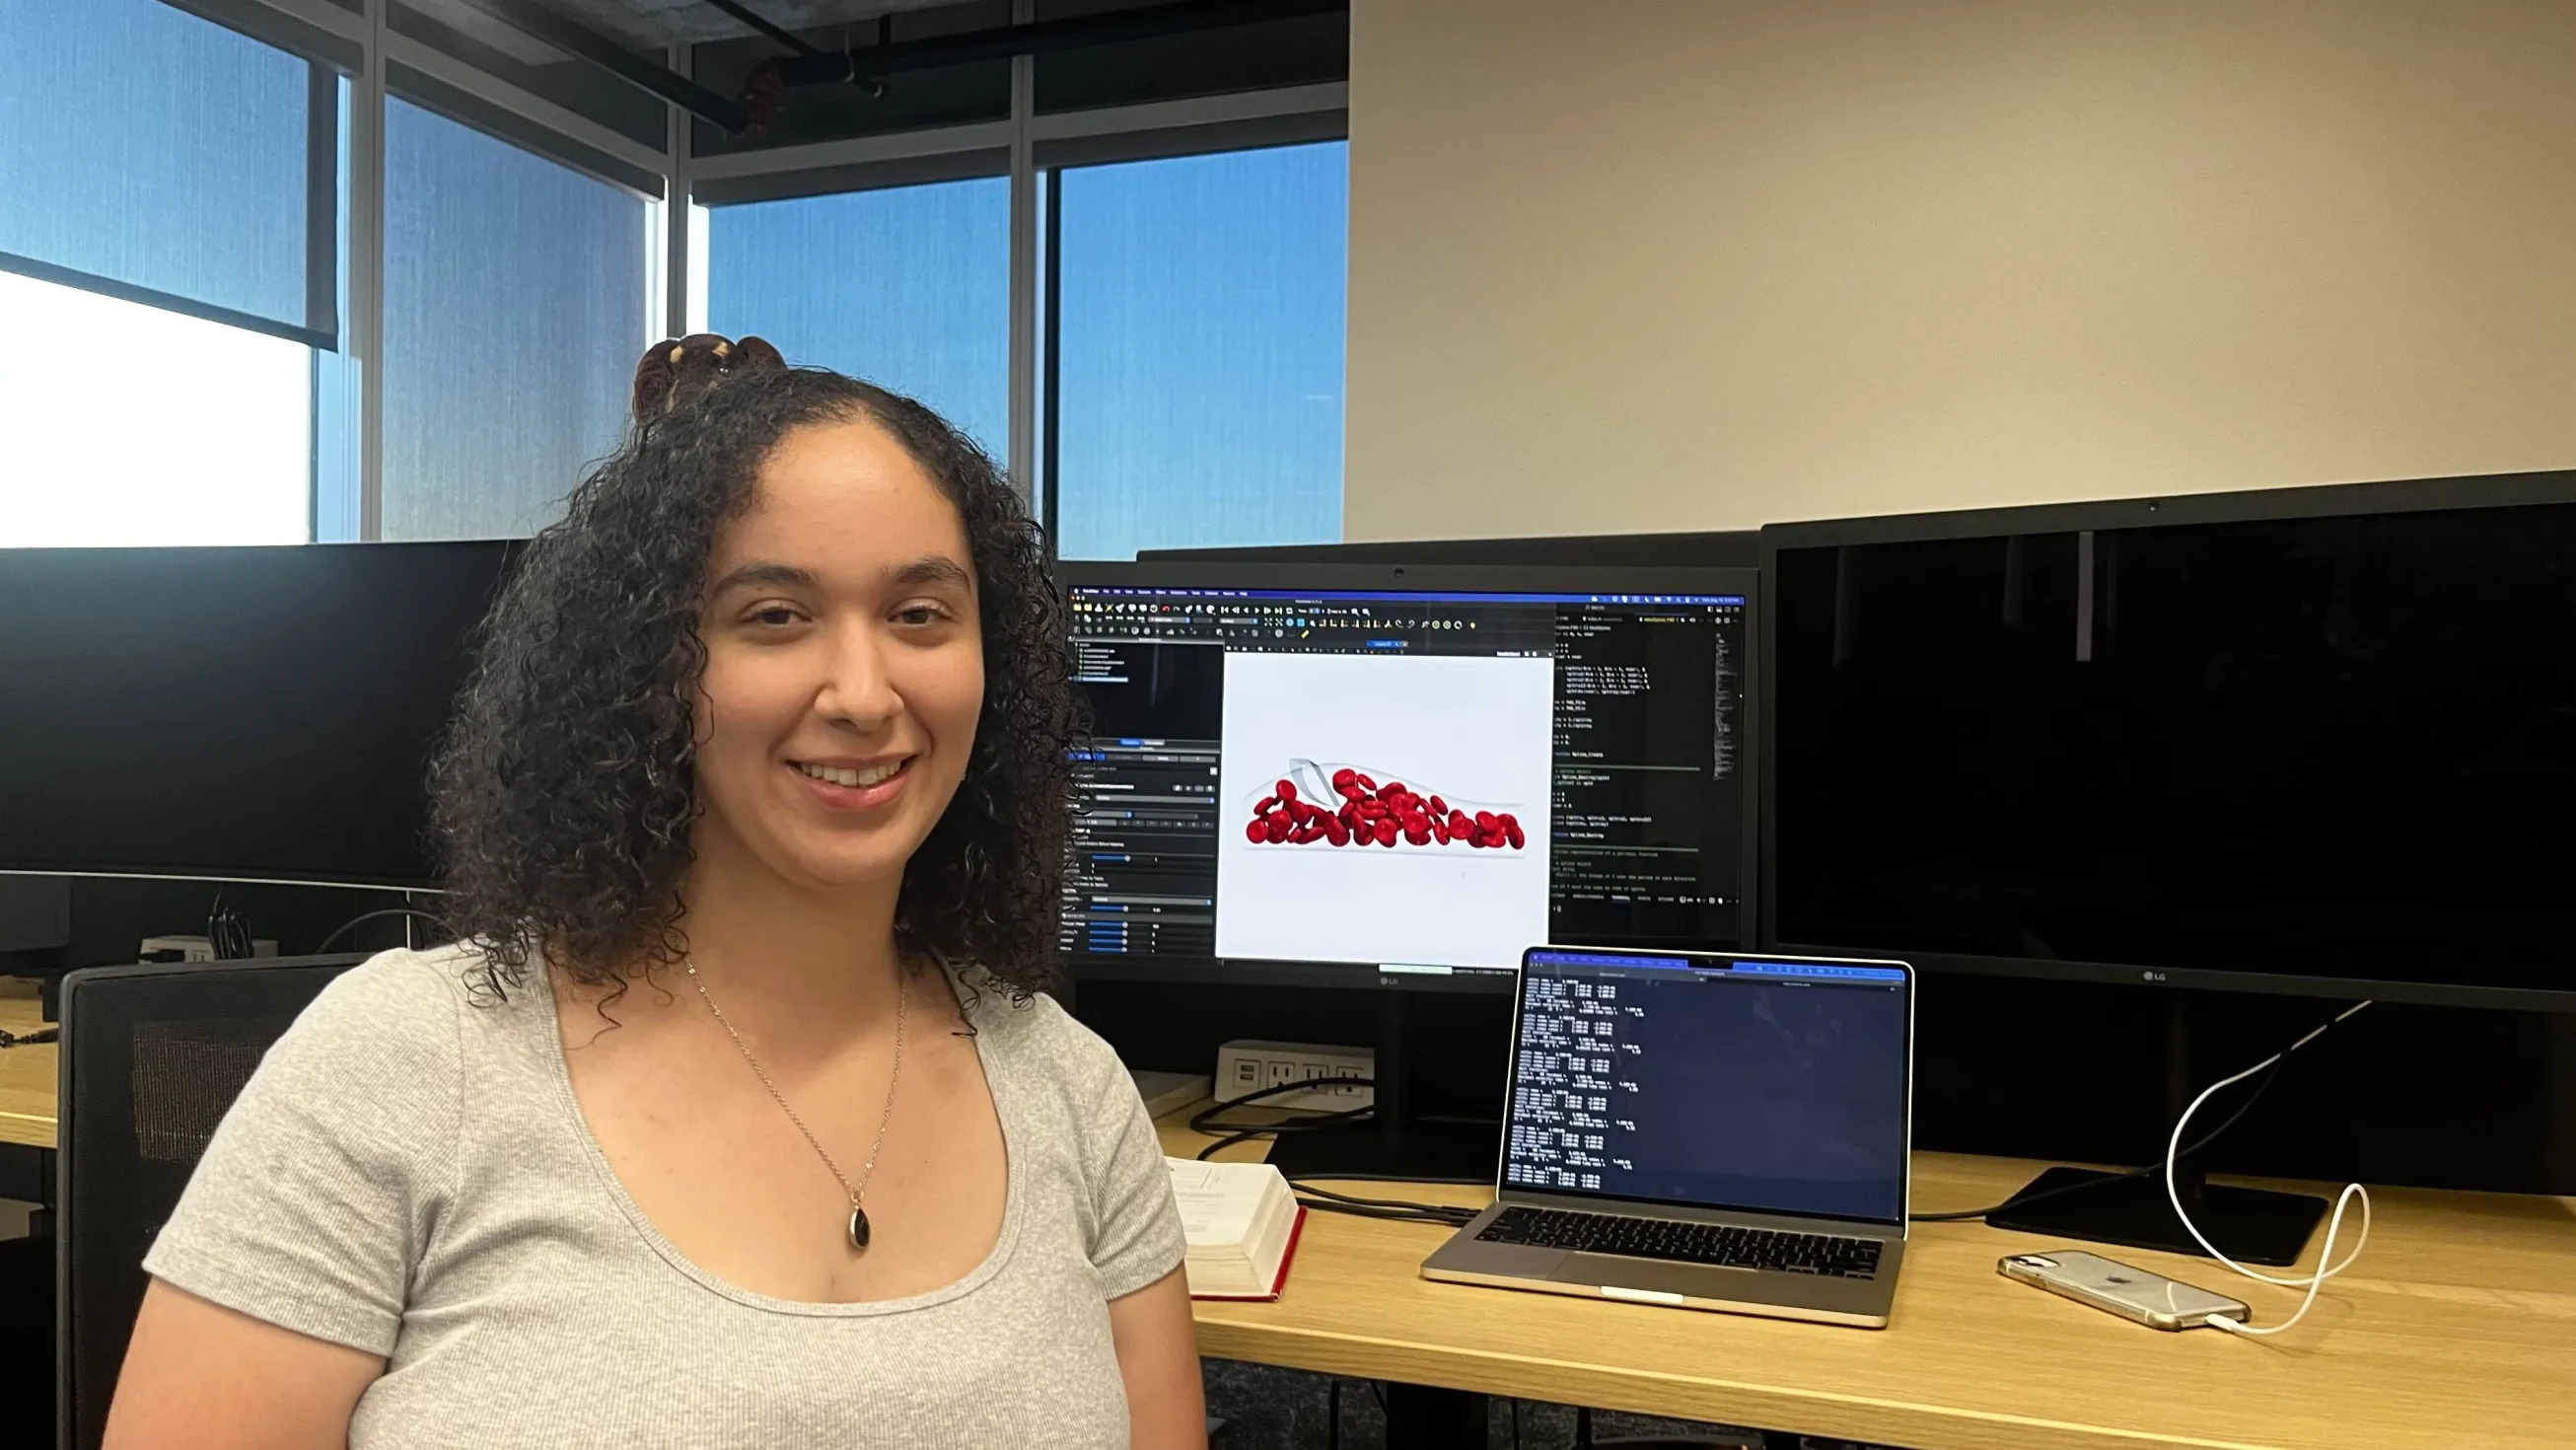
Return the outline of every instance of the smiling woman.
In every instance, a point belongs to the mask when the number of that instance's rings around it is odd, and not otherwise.
[[[155,1277],[117,1393],[110,1446],[994,1445],[1203,1448],[1204,1424],[1177,1215],[1151,1120],[1113,1053],[1039,991],[1049,977],[1075,715],[1058,605],[1037,535],[986,455],[921,405],[833,373],[787,369],[762,347],[697,337],[648,353],[635,391],[646,413],[538,540],[487,623],[481,661],[436,772],[456,947],[386,954],[342,977],[274,1048],[223,1124],[145,1265]]]
[[[1073,704],[1057,602],[1041,540],[987,456],[921,405],[837,374],[733,361],[707,346],[686,349],[666,392],[675,411],[639,422],[635,437],[574,495],[565,524],[542,535],[491,622],[485,660],[441,766],[441,823],[452,846],[449,921],[496,946],[490,961],[506,979],[545,946],[562,958],[559,969],[598,983],[680,957],[678,878],[695,846],[701,772],[724,769],[734,746],[728,707],[702,711],[698,692],[732,678],[732,654],[767,629],[773,650],[795,631],[809,659],[822,571],[802,567],[802,595],[778,591],[810,546],[796,530],[811,523],[874,556],[896,514],[936,542],[927,557],[967,576],[949,583],[993,680],[964,739],[949,742],[961,771],[970,748],[980,767],[906,866],[896,930],[913,941],[1027,989],[1045,985],[1052,957]],[[810,617],[800,626],[751,625],[746,606],[773,603]],[[656,348],[646,370],[671,367]]]

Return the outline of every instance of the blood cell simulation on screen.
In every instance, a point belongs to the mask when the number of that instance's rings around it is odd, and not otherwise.
[[[1439,793],[1420,793],[1393,779],[1382,785],[1354,767],[1339,767],[1330,772],[1330,796],[1301,791],[1293,780],[1283,777],[1256,804],[1243,830],[1252,845],[1424,847],[1463,845],[1471,848],[1521,850],[1527,845],[1524,830],[1512,813],[1465,809],[1447,802]]]

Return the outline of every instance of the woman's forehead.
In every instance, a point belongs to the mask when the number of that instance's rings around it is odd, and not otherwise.
[[[718,538],[711,569],[721,575],[749,557],[789,560],[816,574],[879,573],[888,566],[942,556],[964,565],[971,551],[959,510],[928,473],[897,441],[870,422],[804,429],[784,440],[759,470],[748,507],[729,521]]]

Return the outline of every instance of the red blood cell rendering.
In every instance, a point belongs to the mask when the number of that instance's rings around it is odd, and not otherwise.
[[[1418,794],[1396,780],[1380,786],[1363,773],[1346,767],[1334,770],[1331,782],[1338,804],[1333,810],[1302,797],[1292,780],[1282,777],[1256,805],[1245,827],[1246,840],[1253,844],[1395,846],[1399,838],[1411,847],[1462,844],[1479,849],[1525,849],[1526,835],[1514,815],[1480,810],[1471,817],[1436,794]]]

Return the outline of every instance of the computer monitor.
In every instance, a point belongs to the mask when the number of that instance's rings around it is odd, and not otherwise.
[[[1501,1186],[1558,1194],[1901,1224],[1906,1216],[1911,1112],[1912,978],[1902,963],[1609,953],[1579,950],[1532,950],[1524,963],[1514,1036]]]
[[[427,765],[469,667],[469,640],[504,578],[515,546],[501,541],[232,547],[0,550],[0,871],[425,887],[436,881],[427,816]]]
[[[1899,955],[1923,969],[2530,1010],[2576,1008],[2576,632],[2576,472],[2325,487],[1771,526],[1764,531],[1762,943],[1781,952]],[[2197,1253],[2171,1212],[2164,1179],[2059,1170],[2044,1175],[1988,1222],[2029,1231]],[[2173,1184],[2205,1231],[2240,1260],[2293,1263],[2325,1207],[2315,1198],[2205,1185],[2203,1159],[2184,1154]],[[2183,1016],[2169,1013],[2168,1060],[2188,1059]]]
[[[1752,570],[1258,564],[1063,564],[1078,678],[1096,719],[1078,768],[1080,806],[1068,866],[1061,944],[1074,975],[1350,986],[1377,984],[1508,992],[1523,950],[1545,944],[1732,946],[1748,931],[1751,802],[1746,709]]]
[[[2576,633],[2576,472],[2314,488],[1773,526],[1765,531],[1763,941],[1781,951],[1898,953],[1920,966],[2167,985],[2519,1008],[2576,1009]]]
[[[1598,567],[1758,567],[1759,531],[1734,530],[1621,534],[1358,542],[1331,544],[1237,546],[1139,551],[1140,562],[1217,562],[1248,564],[1528,565]]]

